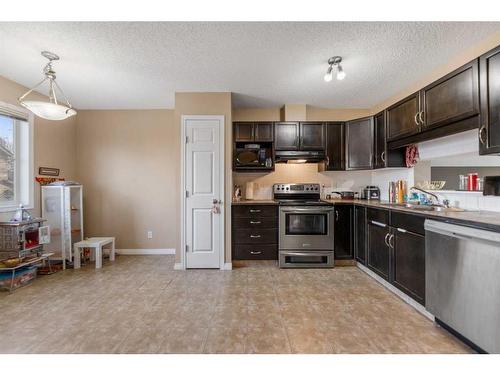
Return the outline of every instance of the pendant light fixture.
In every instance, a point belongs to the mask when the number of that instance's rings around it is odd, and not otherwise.
[[[39,117],[49,120],[63,120],[72,116],[76,115],[77,112],[74,110],[64,94],[62,90],[56,82],[56,74],[52,66],[53,61],[59,60],[59,56],[51,52],[46,51],[42,51],[41,55],[48,59],[49,61],[44,68],[43,72],[45,76],[44,79],[18,99],[19,103]],[[33,100],[26,100],[29,94],[46,82],[47,80],[49,87],[49,101]],[[56,90],[59,92],[64,100],[64,102],[59,102],[56,94]]]
[[[337,80],[342,80],[345,78],[346,74],[340,64],[342,60],[342,57],[338,56],[333,56],[335,57],[331,57],[328,61],[329,66],[325,75],[324,76],[324,80],[325,82],[329,82],[332,80],[333,76],[333,71],[335,67],[337,71],[336,76]]]

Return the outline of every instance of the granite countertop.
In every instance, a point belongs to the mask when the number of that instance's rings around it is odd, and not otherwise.
[[[232,205],[260,205],[258,204],[265,205],[276,205],[279,203],[272,199],[262,200],[243,200],[243,199],[237,202],[235,201],[232,201]]]
[[[369,207],[399,211],[425,216],[431,218],[436,217],[434,218],[442,219],[447,221],[475,223],[493,230],[500,231],[500,212],[482,211],[464,211],[460,212],[452,211],[445,212],[433,211],[418,211],[414,209],[392,205],[389,205],[387,201],[367,200],[354,199],[350,200],[344,199],[331,199],[326,201],[336,204],[355,204]]]

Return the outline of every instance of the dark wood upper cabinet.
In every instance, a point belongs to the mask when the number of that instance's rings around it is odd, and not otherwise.
[[[363,169],[371,169],[373,164],[373,142],[374,136],[373,117],[362,118],[346,122],[346,151],[347,155],[346,160],[346,169],[350,170]]]
[[[275,125],[275,150],[299,150],[299,127],[300,127],[298,122],[276,122]]]
[[[325,140],[326,136],[325,127],[325,123],[321,122],[300,122],[300,150],[325,150]]]
[[[393,140],[401,137],[405,137],[420,132],[420,123],[418,117],[420,110],[420,97],[419,92],[417,92],[389,107],[386,111],[386,119],[387,123],[386,127],[387,131],[387,140]]]
[[[366,207],[356,205],[354,208],[354,249],[355,259],[361,263],[366,265],[366,232],[367,228],[366,213]]]
[[[324,162],[318,165],[320,171],[326,171],[345,170],[345,141],[344,130],[345,126],[343,122],[328,122],[326,125],[326,157]]]
[[[479,60],[480,66],[481,114],[481,124],[479,130],[479,154],[493,154],[500,153],[500,46],[482,55]]]
[[[234,140],[236,142],[273,142],[274,135],[273,132],[273,122],[236,122],[233,124]]]
[[[459,121],[479,114],[479,86],[478,61],[476,59],[427,86],[420,91],[421,99],[421,114],[419,114],[419,119],[424,127],[423,131],[432,128],[438,127]]]
[[[406,148],[404,147],[392,150],[387,148],[386,129],[386,112],[383,111],[374,116],[374,153],[373,168],[375,169],[393,167],[406,167],[405,152]]]
[[[352,243],[353,211],[353,205],[338,205],[334,207],[334,221],[335,219],[334,228],[334,258],[341,260],[349,260],[354,258],[354,255]]]
[[[258,122],[254,124],[254,140],[257,142],[271,142],[274,140],[273,123],[271,122]]]
[[[237,142],[250,142],[254,141],[254,123],[252,122],[235,122],[233,125],[234,136],[234,140]]]

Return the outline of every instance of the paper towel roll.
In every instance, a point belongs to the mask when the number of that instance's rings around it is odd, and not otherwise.
[[[246,183],[245,196],[246,200],[253,200],[254,198],[254,193],[255,183],[253,182],[248,182]]]

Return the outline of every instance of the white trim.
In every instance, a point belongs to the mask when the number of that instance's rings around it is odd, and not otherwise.
[[[223,268],[220,269],[224,270],[232,270],[232,263],[224,263]]]
[[[405,302],[414,308],[420,313],[427,318],[432,321],[434,321],[434,316],[426,310],[424,306],[419,303],[401,291],[385,280],[369,269],[358,262],[357,267],[364,272],[374,279],[387,289],[393,293]]]
[[[186,247],[185,230],[185,193],[186,189],[185,172],[185,146],[186,132],[185,125],[187,120],[204,120],[219,120],[220,129],[219,134],[219,141],[220,155],[219,159],[220,169],[220,198],[222,202],[220,213],[221,217],[220,234],[220,242],[221,248],[219,256],[220,260],[220,269],[223,270],[225,266],[224,262],[225,256],[225,220],[224,220],[225,189],[225,115],[181,115],[181,187],[180,191],[181,195],[181,219],[180,223],[181,227],[181,246],[180,250],[181,262],[174,265],[174,269],[186,270],[186,260],[185,251]]]
[[[175,249],[173,248],[148,249],[139,249],[135,248],[137,249],[117,249],[114,251],[118,254],[123,255],[170,255],[175,254]]]
[[[174,270],[185,270],[185,269],[182,263],[177,263],[177,261],[174,265]]]

